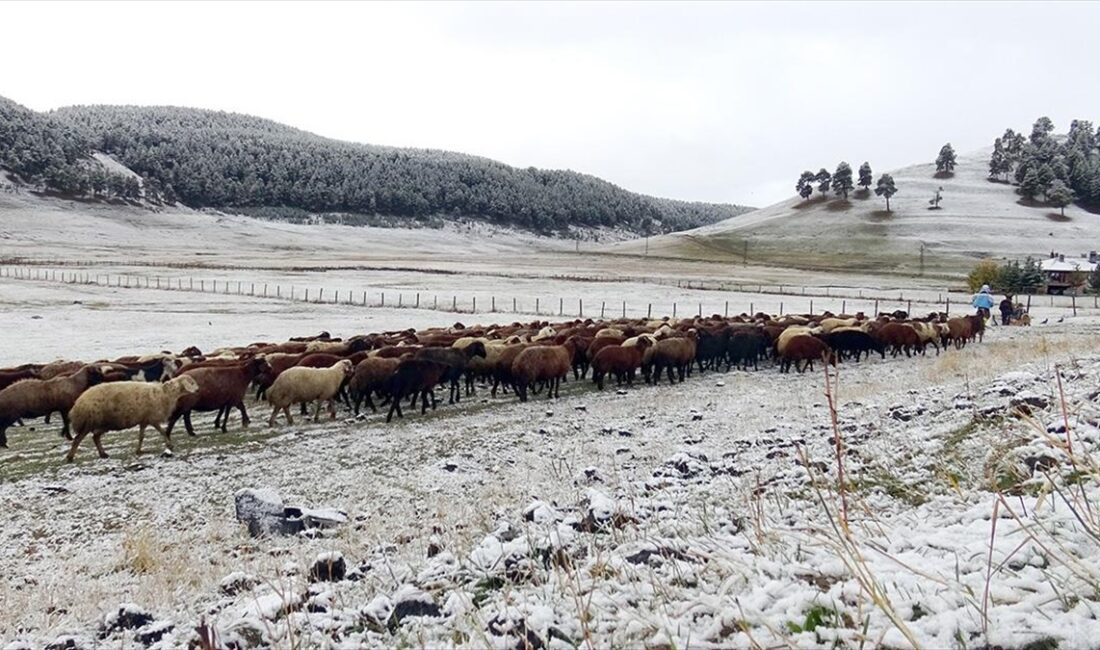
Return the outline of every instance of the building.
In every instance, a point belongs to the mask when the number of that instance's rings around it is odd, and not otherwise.
[[[1088,255],[1077,258],[1068,258],[1064,255],[1052,253],[1050,258],[1040,262],[1040,267],[1045,279],[1046,292],[1050,294],[1062,294],[1067,292],[1072,293],[1080,290],[1087,284],[1087,276],[1095,270],[1100,260],[1100,255],[1095,251],[1091,251]]]

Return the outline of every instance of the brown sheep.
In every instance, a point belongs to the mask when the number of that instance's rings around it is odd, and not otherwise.
[[[0,447],[7,447],[6,430],[18,420],[46,416],[54,412],[60,412],[63,423],[62,435],[67,439],[71,439],[69,414],[75,402],[84,391],[102,381],[103,375],[101,369],[95,366],[86,366],[76,372],[67,376],[47,380],[37,379],[26,379],[16,383],[0,391]]]
[[[505,346],[499,353],[497,357],[492,370],[493,380],[493,386],[490,394],[495,398],[498,388],[502,387],[505,389],[514,388],[515,382],[513,371],[514,362],[517,356],[531,344],[526,343],[519,343]]]
[[[667,371],[668,378],[670,383],[675,383],[674,369],[681,383],[690,375],[691,367],[696,357],[696,342],[694,338],[686,338],[674,337],[660,340],[645,352],[643,360],[643,372],[646,377],[647,383],[659,383],[662,372]]]
[[[261,355],[268,363],[269,369],[258,376],[254,381],[256,388],[256,399],[265,398],[267,389],[273,384],[280,374],[290,368],[295,366],[305,355],[304,353],[290,354],[292,353],[278,353],[266,354]]]
[[[593,380],[601,391],[604,387],[604,377],[608,374],[614,374],[619,385],[625,380],[628,385],[633,385],[633,379],[637,370],[641,367],[645,351],[653,344],[650,340],[643,337],[634,346],[608,346],[601,348],[591,363],[593,374]]]
[[[233,366],[215,367],[185,368],[182,373],[195,379],[199,389],[196,393],[182,396],[178,401],[167,423],[167,433],[170,435],[177,420],[182,416],[187,434],[195,435],[190,416],[193,411],[205,412],[216,411],[215,428],[221,427],[222,433],[226,432],[229,413],[233,407],[240,411],[242,427],[248,427],[250,420],[244,404],[244,397],[252,381],[260,374],[270,370],[268,362],[262,357],[255,357]]]
[[[1,390],[21,380],[32,378],[38,378],[39,368],[29,368],[27,369],[5,370],[0,370],[0,390]]]
[[[914,352],[924,352],[924,343],[920,335],[914,327],[908,323],[890,322],[879,327],[871,332],[872,336],[883,345],[890,349],[892,357],[897,357],[903,350],[908,358]]]
[[[808,334],[800,334],[788,339],[782,353],[778,353],[781,372],[789,373],[792,362],[799,373],[803,373],[807,369],[812,370],[814,361],[824,361],[836,366],[836,356],[826,343],[818,338]]]
[[[526,402],[529,389],[533,388],[537,382],[546,382],[548,387],[548,398],[559,397],[561,381],[570,373],[575,348],[568,343],[560,346],[548,346],[536,345],[529,347],[518,354],[512,365],[512,377],[517,394],[521,402]]]
[[[371,395],[376,392],[382,392],[400,364],[401,359],[395,358],[376,358],[372,357],[360,361],[355,368],[353,375],[348,385],[349,395],[353,402],[354,412],[357,416],[360,412],[360,407],[364,400],[373,412],[378,412]]]

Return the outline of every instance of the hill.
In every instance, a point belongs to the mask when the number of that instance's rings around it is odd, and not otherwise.
[[[30,183],[72,195],[114,196],[179,202],[194,208],[232,209],[303,222],[313,213],[339,213],[342,223],[373,223],[376,216],[394,217],[408,226],[435,219],[474,219],[545,233],[560,233],[574,227],[611,228],[635,233],[672,231],[712,223],[747,211],[742,206],[674,201],[632,193],[593,176],[565,170],[520,169],[480,157],[442,151],[386,147],[335,141],[264,119],[245,115],[178,107],[76,106],[40,114],[0,97],[0,164]],[[108,154],[145,181],[142,189],[125,175],[88,165],[96,152]]]
[[[872,192],[853,192],[848,200],[816,194],[806,201],[796,197],[709,226],[649,239],[649,256],[703,259],[741,263],[747,251],[748,263],[827,271],[920,274],[922,244],[926,275],[958,276],[983,257],[1046,257],[1052,250],[1075,255],[1100,248],[1100,216],[1075,205],[1066,207],[1064,218],[1057,209],[1021,197],[1012,184],[988,180],[989,149],[960,155],[953,175],[938,177],[933,163],[915,165],[892,171],[899,192],[890,201],[891,212],[886,212],[884,201]],[[632,241],[608,246],[606,252],[635,255],[644,253],[645,242]],[[929,202],[938,188],[942,188],[940,209],[931,209]]]

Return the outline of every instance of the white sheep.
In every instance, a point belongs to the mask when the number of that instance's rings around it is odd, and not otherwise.
[[[322,402],[327,402],[332,418],[336,417],[335,399],[344,380],[352,375],[354,369],[351,360],[344,359],[328,368],[295,367],[284,370],[266,392],[267,401],[273,406],[268,425],[274,427],[277,414],[282,410],[285,414],[288,424],[294,424],[289,407],[294,404],[317,402],[314,421],[318,421]]]
[[[74,404],[69,417],[74,437],[71,448],[66,457],[66,462],[72,462],[79,445],[86,435],[91,433],[100,458],[108,457],[102,446],[101,436],[108,431],[120,431],[139,425],[139,431],[136,454],[141,453],[145,430],[150,425],[164,436],[166,448],[172,450],[169,436],[161,425],[167,421],[181,396],[197,392],[199,388],[195,380],[186,374],[164,383],[118,382],[96,385],[84,391]]]
[[[619,338],[624,338],[624,333],[621,329],[608,327],[597,331],[594,338],[614,337]]]
[[[776,350],[778,354],[782,355],[789,340],[798,335],[808,335],[812,333],[812,328],[804,326],[793,325],[788,327],[781,332],[777,339],[776,346]]]

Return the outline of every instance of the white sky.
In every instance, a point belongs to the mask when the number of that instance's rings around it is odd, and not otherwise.
[[[1008,126],[1028,130],[1035,118],[1046,113],[1063,132],[1072,118],[1100,120],[1100,95],[1097,3],[1001,3],[581,4],[130,3],[74,3],[0,4],[0,94],[39,111],[71,104],[171,104],[236,111],[265,117],[330,137],[379,144],[437,148],[487,156],[513,165],[571,169],[596,175],[635,191],[672,198],[765,205],[788,197],[801,170],[869,161],[876,172],[932,159],[946,140],[960,152],[986,146]]]

